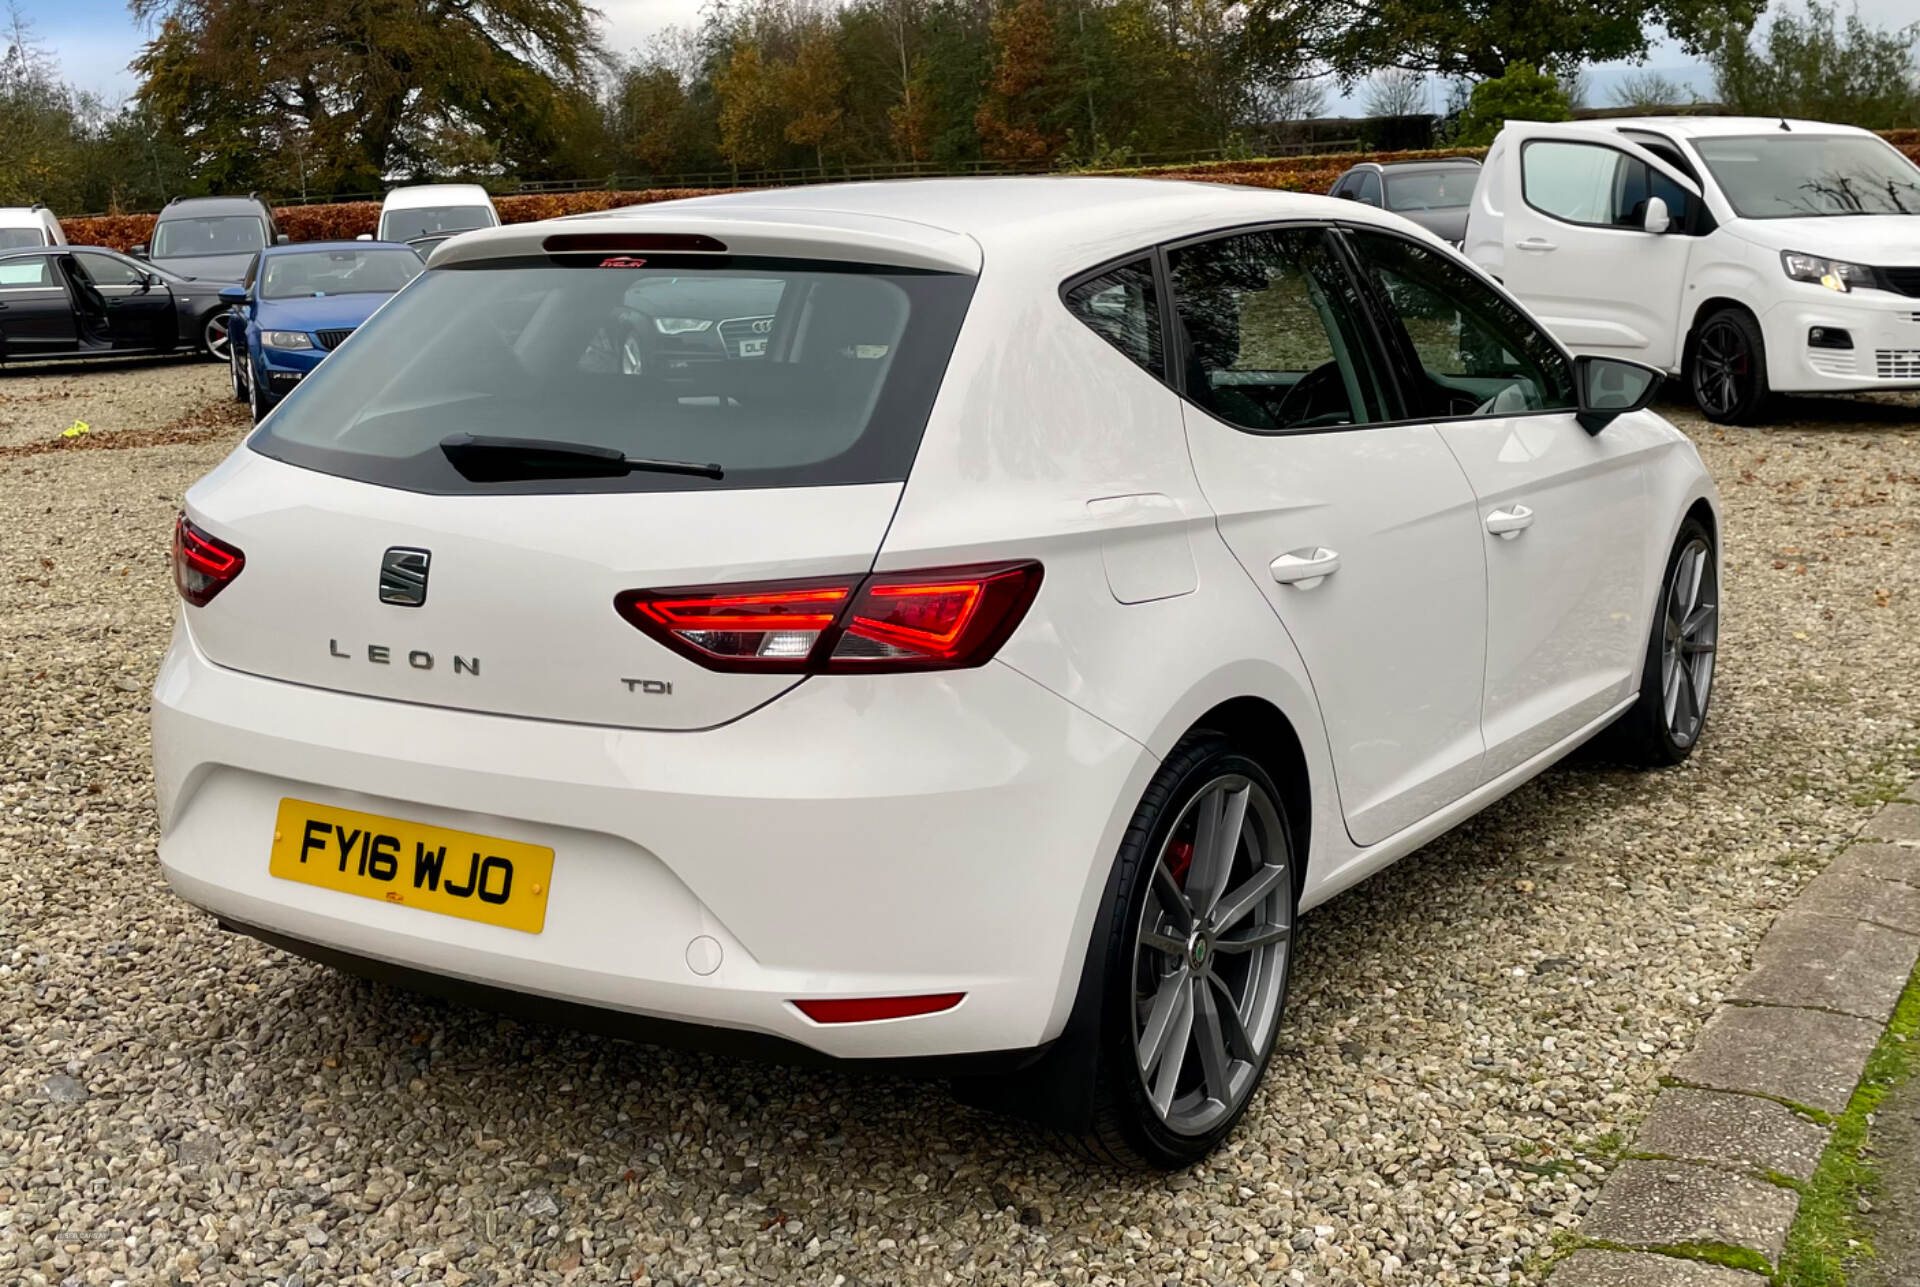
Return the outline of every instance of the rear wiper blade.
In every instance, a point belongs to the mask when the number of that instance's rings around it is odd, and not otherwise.
[[[722,479],[725,473],[720,464],[630,457],[613,448],[549,440],[456,433],[440,441],[439,448],[462,477],[474,482],[505,482],[559,478],[617,477],[637,472],[670,474]]]

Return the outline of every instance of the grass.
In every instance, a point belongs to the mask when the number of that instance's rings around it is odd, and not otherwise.
[[[1804,1187],[1800,1207],[1774,1280],[1775,1287],[1846,1287],[1846,1263],[1872,1254],[1871,1243],[1856,1219],[1860,1200],[1873,1192],[1876,1182],[1875,1167],[1862,1157],[1870,1117],[1891,1090],[1920,1071],[1920,970],[1916,970],[1897,1006],[1891,1022],[1872,1053],[1846,1110],[1834,1122],[1832,1133],[1810,1183]]]

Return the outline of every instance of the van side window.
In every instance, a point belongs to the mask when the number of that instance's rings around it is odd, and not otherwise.
[[[1626,153],[1605,145],[1538,139],[1521,148],[1522,192],[1527,204],[1547,215],[1572,223],[1594,226],[1637,228],[1643,226],[1647,202],[1652,195],[1661,197],[1676,225],[1685,224],[1690,196],[1669,178]]]
[[[1067,288],[1063,297],[1068,308],[1087,326],[1157,379],[1166,378],[1160,312],[1151,261],[1143,257]]]

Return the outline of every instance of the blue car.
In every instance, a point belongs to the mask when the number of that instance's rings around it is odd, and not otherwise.
[[[234,398],[249,403],[257,423],[383,302],[422,271],[424,262],[411,247],[398,243],[344,241],[269,246],[255,255],[240,286],[221,291],[221,298],[232,305],[230,356]]]

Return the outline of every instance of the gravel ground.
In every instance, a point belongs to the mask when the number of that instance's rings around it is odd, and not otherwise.
[[[187,410],[230,391],[225,366],[198,356],[78,361],[7,367],[7,375],[0,375],[0,450],[50,442],[78,423],[87,424],[86,438],[99,433],[135,432],[151,434],[170,425]]]
[[[239,436],[219,368],[204,363],[87,376],[89,393],[35,400],[79,378],[0,379],[0,433],[16,444],[55,437],[84,397],[101,430],[180,423],[227,427],[206,442],[0,457],[0,595],[0,1169],[0,1279],[30,1283],[704,1283],[882,1284],[1531,1283],[1557,1232],[1577,1223],[1605,1169],[1609,1136],[1634,1124],[1779,907],[1807,880],[1920,741],[1920,406],[1860,401],[1803,402],[1769,430],[1719,430],[1683,417],[1724,489],[1729,546],[1720,674],[1707,740],[1687,767],[1661,774],[1564,767],[1310,918],[1279,1054],[1244,1128],[1211,1164],[1168,1178],[1118,1176],[1074,1163],[1029,1130],[955,1107],[938,1087],[665,1053],[421,1001],[224,934],[165,891],[155,863],[144,706],[173,612],[164,545],[180,493]]]

